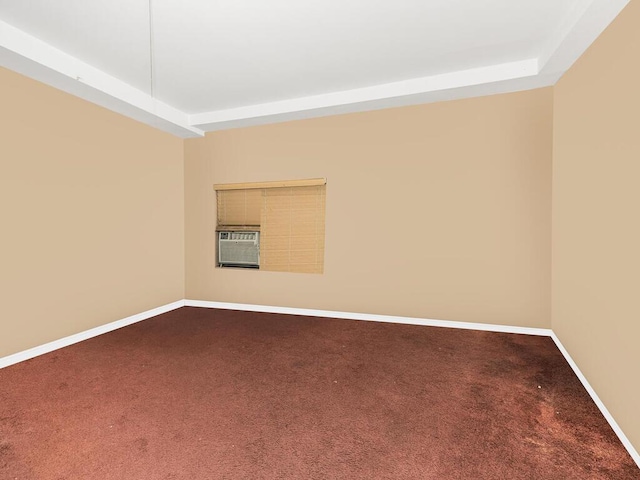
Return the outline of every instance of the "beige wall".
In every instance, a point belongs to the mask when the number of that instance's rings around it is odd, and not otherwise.
[[[542,90],[210,133],[204,138],[185,141],[186,233],[186,296],[192,299],[396,315],[550,328],[550,256],[552,89]],[[215,268],[215,197],[212,184],[306,178],[327,177],[325,274],[320,275],[283,273]]]
[[[2,301],[0,320],[0,357],[13,353],[183,298],[184,294],[184,222],[183,145],[181,140],[4,69],[0,69],[0,220],[0,289]]]
[[[552,287],[553,305],[552,327],[631,441],[640,450],[640,156],[640,65],[638,58],[640,39],[640,1],[634,0],[629,5],[555,87],[553,194],[553,275]]]

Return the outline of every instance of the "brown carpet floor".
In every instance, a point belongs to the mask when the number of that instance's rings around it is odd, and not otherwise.
[[[0,478],[57,480],[224,479],[640,479],[637,468],[550,338],[451,329],[191,308],[183,308],[31,360],[0,370]]]

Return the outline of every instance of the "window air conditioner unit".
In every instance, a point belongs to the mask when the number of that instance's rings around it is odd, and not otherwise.
[[[255,231],[218,231],[218,265],[221,267],[234,267],[259,268],[259,232]]]

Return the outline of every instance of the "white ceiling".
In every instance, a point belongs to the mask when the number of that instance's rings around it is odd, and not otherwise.
[[[630,0],[181,0],[0,0],[0,64],[49,84],[182,137],[198,136],[206,131],[294,119],[506,92],[553,85]]]

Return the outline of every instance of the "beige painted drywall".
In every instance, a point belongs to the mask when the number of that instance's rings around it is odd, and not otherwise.
[[[184,298],[184,219],[183,142],[179,139],[4,69],[0,69],[0,290],[2,309],[0,320],[0,357]]]
[[[640,450],[640,294],[640,65],[640,1],[632,1],[555,87],[553,195],[552,327],[635,447]]]
[[[550,327],[550,184],[552,140],[552,92],[551,88],[526,92],[217,132],[185,142],[186,242],[186,296],[191,299],[395,315],[536,327]],[[212,184],[312,178],[327,177],[325,270],[323,275],[267,272],[215,268],[215,196]]]

